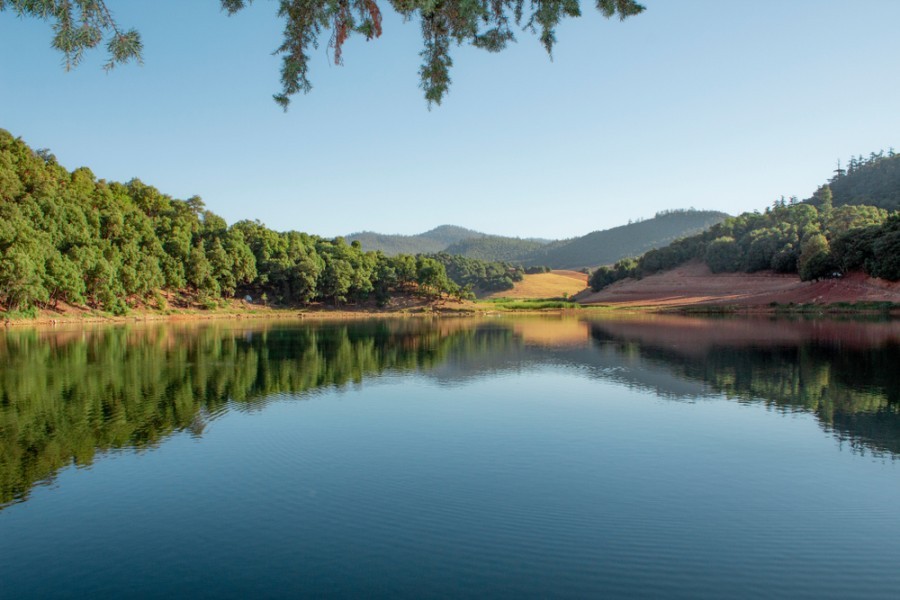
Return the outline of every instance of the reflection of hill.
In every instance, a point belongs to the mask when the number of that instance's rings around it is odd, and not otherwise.
[[[620,322],[600,321],[592,322],[592,336],[598,344],[636,351],[650,363],[666,367],[678,376],[707,383],[715,390],[745,401],[763,402],[779,409],[809,411],[817,416],[825,429],[855,445],[877,451],[900,454],[900,373],[896,370],[900,360],[900,335],[896,323],[859,323],[816,321],[806,322],[686,319],[681,322],[645,321]]]

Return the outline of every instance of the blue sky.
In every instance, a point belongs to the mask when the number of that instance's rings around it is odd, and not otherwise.
[[[453,84],[444,104],[429,111],[418,88],[419,25],[403,22],[386,9],[383,38],[370,43],[354,38],[344,48],[344,67],[331,66],[324,43],[313,55],[311,95],[296,97],[286,115],[270,98],[278,89],[279,59],[271,54],[281,39],[274,1],[260,0],[230,19],[219,10],[218,0],[106,0],[121,24],[140,29],[145,45],[143,66],[128,65],[104,74],[102,49],[68,74],[50,45],[49,24],[0,12],[0,125],[37,148],[50,148],[65,167],[89,166],[99,178],[123,181],[136,177],[179,199],[197,195],[229,222],[256,217],[271,227],[333,236],[365,229],[410,235],[446,222],[509,236],[563,238],[620,225],[665,209],[691,207],[738,212],[762,208],[781,195],[807,197],[829,176],[838,158],[900,146],[900,62],[895,47],[900,2],[892,0],[814,0],[739,2],[716,0],[645,0],[646,13],[623,22],[605,20],[584,1],[585,17],[561,25],[552,63],[532,36],[523,33],[507,51],[494,55],[466,47],[454,49]]]

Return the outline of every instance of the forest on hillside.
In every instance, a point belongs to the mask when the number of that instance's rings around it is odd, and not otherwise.
[[[770,270],[780,273],[797,273],[803,281],[839,276],[850,271],[863,271],[872,276],[894,281],[900,280],[900,212],[890,213],[887,209],[892,206],[890,189],[900,190],[900,158],[892,153],[888,156],[878,157],[848,172],[839,172],[831,182],[820,187],[811,198],[804,201],[779,199],[763,213],[754,212],[727,219],[702,233],[679,240],[663,248],[652,250],[637,258],[624,259],[611,266],[599,267],[590,278],[591,289],[599,290],[616,281],[629,277],[637,278],[673,268],[690,260],[703,260],[713,273]],[[851,195],[847,190],[877,190],[879,197]],[[836,203],[832,188],[836,184],[842,191],[841,204]],[[869,206],[863,201],[868,201],[885,206]]]
[[[326,302],[336,305],[374,300],[383,305],[395,294],[467,297],[476,289],[507,289],[523,270],[513,265],[473,260],[460,261],[443,255],[400,255],[388,257],[382,252],[364,251],[358,241],[348,244],[343,238],[327,239],[299,232],[277,232],[256,221],[241,221],[229,226],[221,217],[206,209],[200,197],[177,200],[136,179],[123,183],[99,181],[87,167],[68,172],[48,150],[35,151],[6,131],[0,129],[0,308],[25,315],[34,313],[34,309],[58,306],[60,302],[121,314],[138,305],[166,308],[163,290],[185,293],[210,309],[226,298],[248,296],[270,303],[291,305]]]
[[[900,156],[891,148],[887,151],[872,152],[868,157],[859,156],[853,157],[846,161],[847,169],[843,168],[839,165],[829,184],[833,195],[833,206],[856,205],[867,205],[879,207],[891,211],[900,210]],[[805,201],[814,203],[818,200],[814,197]]]

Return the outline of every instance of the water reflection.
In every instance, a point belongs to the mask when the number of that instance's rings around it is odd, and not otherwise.
[[[544,319],[450,320],[405,319],[341,323],[220,323],[65,330],[10,330],[0,336],[0,505],[23,499],[34,484],[49,481],[58,470],[71,464],[90,465],[97,453],[119,448],[152,448],[177,430],[202,435],[205,425],[224,410],[258,410],[271,398],[288,392],[298,398],[322,388],[357,384],[384,373],[421,373],[441,383],[458,385],[472,378],[548,364],[577,368],[586,375],[651,390],[663,397],[692,399],[707,394],[725,395],[742,401],[766,403],[781,410],[800,410],[814,413],[823,426],[856,449],[893,455],[900,453],[900,373],[900,326],[896,323],[786,322],[761,319],[724,321],[657,317],[625,320]]]
[[[793,322],[767,319],[714,320],[659,317],[654,319],[615,321],[598,321],[591,324],[591,337],[599,347],[612,347],[622,353],[634,352],[644,359],[648,371],[664,368],[680,378],[705,383],[715,392],[741,401],[762,402],[778,410],[807,411],[816,415],[823,427],[857,450],[900,455],[900,371],[900,325],[896,322],[874,323],[826,320]]]

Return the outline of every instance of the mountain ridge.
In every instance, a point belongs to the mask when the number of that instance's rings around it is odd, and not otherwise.
[[[432,254],[442,252],[491,261],[517,262],[525,266],[546,266],[556,269],[582,269],[613,263],[622,258],[637,256],[651,249],[666,245],[679,238],[692,235],[726,219],[729,215],[719,211],[687,209],[677,209],[656,213],[654,217],[603,230],[595,230],[581,236],[559,240],[514,237],[490,234],[454,225],[442,225],[423,233],[410,235],[389,234],[367,231],[357,232],[345,236],[348,241],[359,241],[364,250],[380,250],[389,256],[402,253],[417,254]]]

